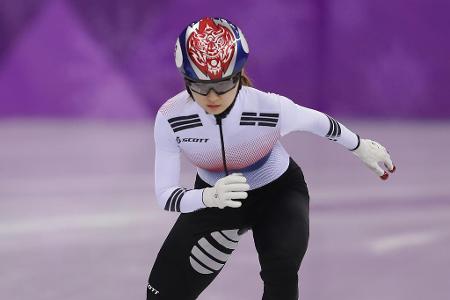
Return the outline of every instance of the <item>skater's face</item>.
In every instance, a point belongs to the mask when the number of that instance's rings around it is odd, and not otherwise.
[[[221,81],[213,83],[206,83],[186,82],[192,93],[194,99],[207,113],[216,115],[221,113],[227,109],[232,103],[237,93],[239,84],[238,83],[240,79],[238,75],[236,77]]]

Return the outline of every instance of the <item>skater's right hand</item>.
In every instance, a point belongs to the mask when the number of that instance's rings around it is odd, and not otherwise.
[[[367,166],[374,172],[383,180],[387,180],[389,176],[387,172],[379,166],[379,163],[383,163],[384,167],[392,174],[396,169],[396,168],[392,161],[389,153],[386,148],[381,145],[377,142],[367,139],[361,139],[359,145],[353,152],[356,156],[360,158],[366,166]]]
[[[248,196],[247,192],[250,188],[245,177],[240,173],[234,173],[218,180],[214,186],[214,187],[205,188],[203,192],[203,202],[206,207],[217,207],[221,209],[225,207],[239,208],[243,204],[239,201],[232,201],[235,199],[244,199]]]

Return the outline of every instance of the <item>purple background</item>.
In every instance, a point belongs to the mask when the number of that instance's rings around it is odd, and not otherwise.
[[[339,116],[394,118],[448,118],[450,114],[450,40],[448,35],[450,2],[443,0],[393,0],[387,1],[339,0],[228,1],[224,2],[168,0],[164,1],[74,0],[2,0],[0,4],[0,117],[58,117],[128,119],[151,118],[160,104],[184,87],[173,60],[173,50],[176,37],[187,24],[206,15],[225,17],[237,24],[245,33],[251,49],[248,70],[258,88],[283,94],[302,104]]]

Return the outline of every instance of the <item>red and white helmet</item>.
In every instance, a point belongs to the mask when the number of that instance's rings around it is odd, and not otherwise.
[[[176,65],[185,78],[195,81],[214,81],[228,78],[240,72],[243,68],[246,62],[249,52],[248,44],[243,34],[239,28],[227,20],[220,18],[214,18],[206,17],[187,26],[180,35],[176,43],[175,56]]]

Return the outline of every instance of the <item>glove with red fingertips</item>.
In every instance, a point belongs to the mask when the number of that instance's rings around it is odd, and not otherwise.
[[[352,151],[357,157],[361,159],[363,163],[373,171],[383,180],[388,180],[389,174],[378,164],[382,162],[388,172],[392,173],[397,169],[392,162],[390,155],[386,148],[379,144],[378,142],[367,139],[361,139],[358,148]]]
[[[244,199],[248,196],[247,192],[250,188],[245,177],[240,173],[234,173],[218,180],[214,186],[215,187],[205,188],[203,192],[203,202],[206,207],[217,207],[221,209],[227,207],[238,208],[243,204],[239,201],[233,201],[239,199]]]

